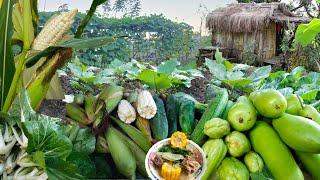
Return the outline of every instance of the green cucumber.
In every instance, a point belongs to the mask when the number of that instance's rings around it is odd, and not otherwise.
[[[162,140],[168,137],[168,122],[165,110],[164,104],[162,100],[159,96],[155,95],[153,98],[156,104],[157,108],[157,112],[155,116],[151,119],[150,120],[150,126],[152,133],[153,138],[159,141],[160,140]]]
[[[283,143],[278,135],[274,129],[270,125],[265,122],[261,121],[257,121],[255,126],[253,128],[249,133],[251,143],[254,150],[256,152],[262,157],[266,165],[276,180],[286,180],[284,179],[293,180],[303,180],[304,178],[302,173],[299,167],[295,161],[290,151],[287,146]]]
[[[195,124],[195,103],[192,101],[187,99],[183,99],[180,105],[179,112],[179,122],[182,132],[183,132],[189,135],[191,134],[194,128]]]
[[[226,106],[228,101],[228,93],[226,89],[224,89],[222,90],[217,92],[217,94],[215,98],[209,103],[208,107],[203,114],[195,129],[191,135],[191,139],[198,144],[203,144],[204,138],[205,140],[204,127],[205,123],[210,119],[220,117],[225,109]]]
[[[176,97],[173,95],[169,95],[166,102],[166,109],[168,125],[168,136],[170,136],[175,132],[177,131],[178,122],[179,110],[179,103],[177,101]]]

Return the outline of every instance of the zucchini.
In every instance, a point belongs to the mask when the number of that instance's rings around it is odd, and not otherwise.
[[[168,137],[168,122],[165,110],[164,104],[162,100],[159,96],[155,95],[153,98],[156,104],[157,110],[156,115],[151,119],[150,120],[150,125],[152,133],[153,138],[159,141],[160,140],[162,140]]]
[[[170,136],[175,132],[177,131],[178,122],[179,110],[179,105],[175,96],[173,95],[169,95],[166,102],[166,109],[168,125],[168,136]]]
[[[290,151],[287,146],[283,143],[278,135],[274,129],[270,125],[265,122],[257,121],[255,126],[249,133],[251,143],[254,150],[256,152],[262,157],[266,165],[275,179],[278,180],[282,180],[286,179],[291,180],[303,180],[304,178],[302,173],[299,167],[295,161]]]
[[[320,180],[320,173],[319,169],[320,165],[320,154],[315,154],[300,152],[296,151],[296,154],[299,160],[300,160],[307,171],[309,173],[310,173],[314,180]]]
[[[194,128],[195,124],[195,104],[193,101],[186,99],[182,99],[181,104],[180,102],[179,115],[179,122],[182,132],[183,132],[189,135],[191,134]]]
[[[195,129],[191,135],[191,139],[196,143],[202,145],[205,138],[204,130],[204,126],[207,121],[213,118],[216,118],[221,116],[227,104],[228,100],[228,93],[226,89],[222,89],[221,91],[218,91],[216,97],[209,103],[208,107],[203,114]]]

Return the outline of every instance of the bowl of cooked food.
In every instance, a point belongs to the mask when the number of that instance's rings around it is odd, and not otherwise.
[[[205,154],[201,148],[197,144],[190,140],[188,140],[187,135],[181,132],[174,132],[170,138],[160,141],[153,145],[151,149],[148,151],[145,162],[145,165],[149,178],[153,180],[176,180],[197,179],[201,179],[201,177],[205,171],[206,167],[206,159]]]

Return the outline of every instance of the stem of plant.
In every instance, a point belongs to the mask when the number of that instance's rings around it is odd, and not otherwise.
[[[11,85],[6,99],[3,108],[3,112],[8,112],[14,99],[16,95],[17,89],[19,82],[22,82],[19,80],[22,76],[22,74],[24,69],[24,65],[25,57],[27,53],[27,50],[25,49],[24,48],[22,52],[19,56],[16,71],[14,75],[13,80]]]

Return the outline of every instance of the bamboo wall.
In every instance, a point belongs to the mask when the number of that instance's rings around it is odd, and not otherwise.
[[[264,30],[251,33],[227,33],[229,32],[221,33],[213,33],[213,45],[216,45],[227,48],[229,49],[228,53],[229,57],[234,57],[238,60],[242,61],[243,57],[243,53],[247,43],[254,43],[255,45],[255,52],[258,56],[259,61],[261,61],[269,59],[275,56],[276,54],[276,28],[275,23],[269,26],[269,28]]]

